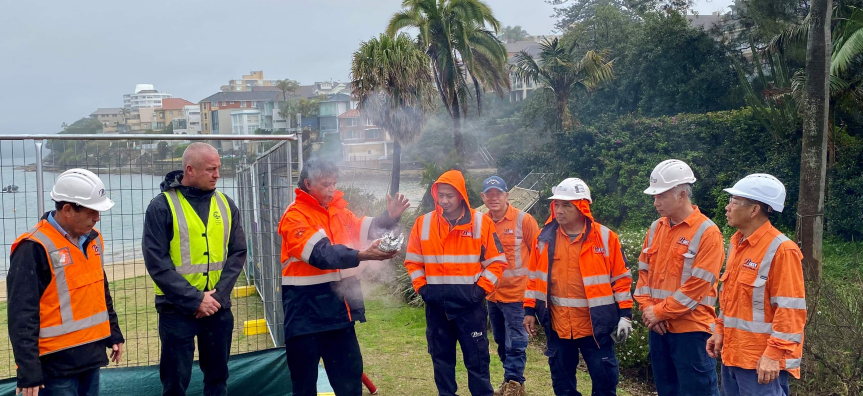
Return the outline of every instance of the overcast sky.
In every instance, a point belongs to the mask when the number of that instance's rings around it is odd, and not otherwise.
[[[336,0],[154,0],[135,2],[111,0],[56,0],[38,1],[0,0],[0,75],[3,91],[0,95],[0,133],[56,133],[63,122],[71,123],[100,107],[122,107],[122,94],[131,93],[136,83],[151,83],[159,90],[196,103],[219,90],[220,86],[253,70],[263,70],[267,79],[291,78],[307,85],[317,80],[347,80],[351,55],[360,42],[382,32],[390,16],[400,8],[401,0],[340,1]],[[503,25],[520,25],[531,34],[551,34],[553,27],[553,7],[540,0],[487,0]],[[703,15],[726,8],[733,0],[698,0],[695,9]]]

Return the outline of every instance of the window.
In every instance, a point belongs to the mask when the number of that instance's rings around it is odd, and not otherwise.
[[[370,130],[366,131],[366,137],[369,139],[376,139],[380,137],[380,130],[374,129],[372,130]]]
[[[233,105],[234,103],[234,101],[230,101],[230,104]]]
[[[346,131],[345,134],[345,138],[346,140],[357,139],[357,131]]]
[[[356,126],[357,124],[357,120],[353,118],[349,118],[345,120],[345,126]]]
[[[240,107],[245,108],[246,106],[246,101],[241,101],[240,106]]]

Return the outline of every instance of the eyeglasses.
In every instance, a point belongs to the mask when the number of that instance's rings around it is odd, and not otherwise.
[[[755,204],[737,198],[731,197],[728,202],[730,206],[734,207],[747,206],[752,206]]]

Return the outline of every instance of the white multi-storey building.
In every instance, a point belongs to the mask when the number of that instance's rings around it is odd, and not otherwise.
[[[130,94],[126,94],[123,96],[124,102],[124,107],[128,109],[151,108],[162,108],[162,99],[171,98],[172,94],[157,91],[152,84],[136,84],[134,93]]]

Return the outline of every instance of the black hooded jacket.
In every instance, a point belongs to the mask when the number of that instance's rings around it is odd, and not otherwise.
[[[173,217],[165,194],[160,194],[152,199],[146,211],[143,234],[142,247],[146,268],[153,280],[165,294],[155,296],[156,311],[170,310],[188,315],[193,315],[202,302],[204,294],[192,285],[178,273],[170,256],[170,242],[173,237]],[[230,297],[235,283],[244,266],[247,253],[246,239],[241,223],[240,212],[232,199],[228,197],[229,209],[231,213],[231,232],[228,244],[227,258],[213,296],[219,303],[222,309],[229,309],[231,305]],[[163,192],[176,188],[186,199],[206,226],[209,215],[211,199],[216,190],[206,191],[193,187],[181,185],[183,170],[169,172],[160,186]]]

